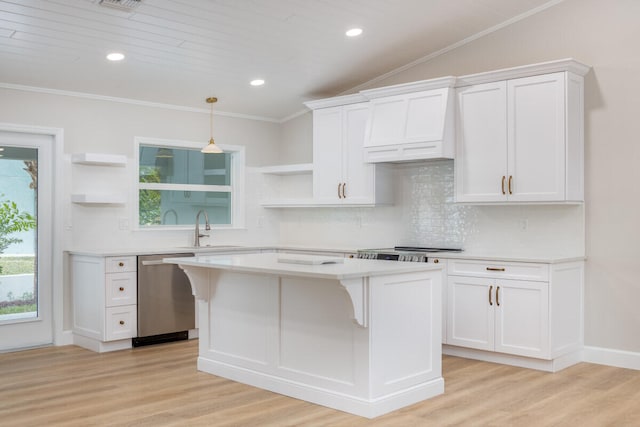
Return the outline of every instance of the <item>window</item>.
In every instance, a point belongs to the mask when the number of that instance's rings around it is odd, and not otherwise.
[[[173,141],[144,138],[136,138],[137,164],[137,216],[139,229],[178,228],[194,225],[197,213],[202,210],[207,213],[211,225],[222,227],[243,227],[243,202],[244,148],[236,146],[221,146],[226,152],[219,154],[204,154],[200,152],[202,144],[180,141]]]

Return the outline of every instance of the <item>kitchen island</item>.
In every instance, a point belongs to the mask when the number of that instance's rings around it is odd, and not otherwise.
[[[441,290],[444,273],[438,264],[410,263],[275,253],[254,253],[170,258],[163,261],[180,265],[189,278],[198,304],[199,344],[198,370],[358,415],[371,418],[443,393],[444,383],[441,373]]]

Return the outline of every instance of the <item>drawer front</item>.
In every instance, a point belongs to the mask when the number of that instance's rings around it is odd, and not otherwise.
[[[106,331],[105,341],[110,341],[133,338],[137,335],[137,312],[135,304],[130,306],[106,307]]]
[[[137,256],[127,256],[125,257],[106,257],[106,273],[129,272],[133,272],[137,271]]]
[[[106,293],[105,298],[107,308],[108,307],[137,304],[137,272],[128,272],[126,273],[111,273],[105,275],[105,285]]]
[[[459,260],[449,260],[447,271],[449,275],[458,275],[480,277],[511,279],[549,282],[549,265],[537,263],[523,263],[492,261]]]

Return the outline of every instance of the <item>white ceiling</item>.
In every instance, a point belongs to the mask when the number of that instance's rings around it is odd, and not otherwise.
[[[336,95],[410,63],[560,2],[545,0],[143,0],[131,13],[101,6],[98,0],[0,0],[0,83],[48,88],[206,109],[205,97],[216,96],[220,99],[215,107],[218,111],[282,120],[304,109],[302,101]],[[104,58],[109,51],[121,51],[127,55],[124,61],[113,64]],[[351,27],[361,27],[365,31],[359,38],[347,38],[344,33]],[[258,77],[267,80],[263,87],[250,87],[249,81]]]

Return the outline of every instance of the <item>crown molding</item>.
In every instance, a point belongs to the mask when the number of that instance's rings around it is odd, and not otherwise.
[[[48,94],[95,100],[120,103],[168,110],[207,114],[211,114],[209,109],[189,107],[171,104],[158,103],[128,98],[115,97],[88,93],[47,88],[41,87],[22,85],[0,82],[0,88],[13,90]],[[275,123],[282,123],[282,120],[260,116],[242,114],[230,112],[219,111],[215,111],[213,115],[228,117]]]

